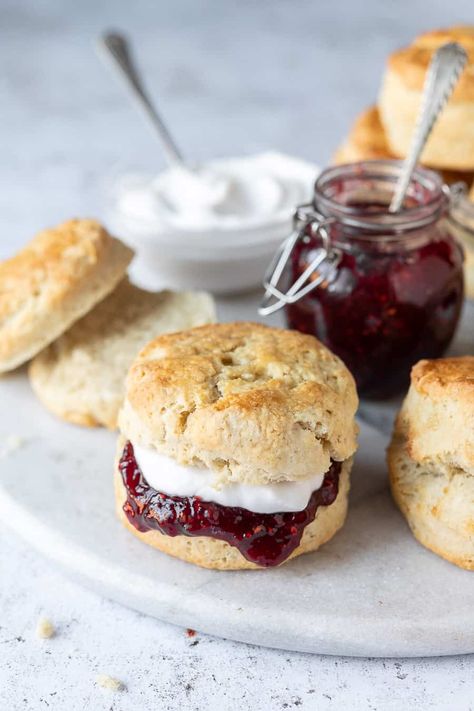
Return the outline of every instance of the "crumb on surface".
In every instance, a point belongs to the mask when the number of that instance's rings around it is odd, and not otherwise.
[[[190,638],[195,636],[196,635],[196,631],[194,629],[188,628],[186,631],[187,636],[190,637]]]
[[[117,679],[106,674],[99,674],[96,679],[98,685],[103,688],[116,692],[125,691],[126,687],[124,683]]]
[[[11,453],[19,449],[24,445],[25,441],[24,437],[17,434],[10,434],[1,442],[0,447],[0,458],[6,457]]]
[[[49,639],[55,635],[55,627],[49,619],[45,617],[40,617],[37,624],[36,629],[36,636],[41,639]]]

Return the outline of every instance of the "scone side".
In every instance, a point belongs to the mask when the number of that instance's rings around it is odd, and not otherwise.
[[[474,101],[459,101],[448,103],[434,128],[421,157],[423,163],[434,168],[461,171],[472,171],[474,164]],[[385,132],[388,149],[393,155],[401,158],[408,152],[413,131],[417,118],[421,99],[421,92],[407,85],[405,79],[389,65],[384,76],[378,102],[380,116]]]
[[[474,515],[473,518],[473,534],[470,541],[458,531],[441,520],[436,506],[428,506],[419,487],[418,477],[426,476],[417,463],[410,456],[407,450],[407,443],[403,430],[396,427],[391,442],[387,451],[387,460],[390,486],[393,499],[404,516],[415,538],[425,547],[441,557],[458,566],[467,570],[474,570]],[[405,479],[407,469],[412,471],[412,484],[408,486]],[[435,474],[432,476],[443,476],[444,481],[448,482],[446,475]]]
[[[47,411],[59,419],[72,424],[89,428],[104,427],[112,431],[117,429],[117,414],[121,404],[121,400],[110,406],[106,409],[102,408],[100,414],[93,412],[86,401],[82,402],[75,400],[74,405],[57,398],[44,384],[45,370],[47,369],[48,347],[31,361],[28,367],[28,374],[30,386],[37,398]]]

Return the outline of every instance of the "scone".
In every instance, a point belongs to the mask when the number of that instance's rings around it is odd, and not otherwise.
[[[264,568],[278,565],[302,553],[316,550],[336,533],[345,521],[352,455],[355,451],[357,429],[354,418],[358,402],[353,378],[342,362],[312,336],[252,323],[232,323],[211,325],[159,337],[143,349],[128,372],[125,401],[119,417],[120,435],[115,477],[117,513],[127,528],[145,542],[171,555],[207,568],[225,569]]]
[[[131,250],[112,236],[95,220],[75,219],[40,233],[14,257],[0,263],[0,373],[11,370],[27,361],[52,342],[115,288],[124,275],[133,255]]]
[[[409,524],[415,536],[424,546],[457,565],[470,570],[474,570],[474,355],[464,357],[421,361],[413,368],[410,388],[397,419],[394,433],[388,452],[388,461],[391,487],[394,498]]]
[[[124,279],[112,293],[58,339],[34,358],[29,369],[30,382],[36,394],[47,409],[66,421],[85,426],[105,426],[111,429],[116,429],[118,412],[123,401],[126,375],[132,362],[142,347],[153,338],[162,334],[209,323],[215,321],[215,307],[212,297],[206,293],[186,292],[177,293],[169,291],[151,292],[140,289]]]
[[[474,26],[456,26],[451,28],[429,32],[417,37],[412,45],[393,53],[389,58],[378,102],[381,119],[385,130],[389,150],[395,155],[401,157],[405,156],[409,148],[420,105],[423,86],[427,70],[434,52],[445,42],[459,42],[469,54],[469,60],[453,93],[442,112],[433,130],[422,155],[422,162],[432,167],[444,169],[467,171],[474,171]]]
[[[334,161],[336,164],[353,162],[376,159],[386,159],[395,158],[389,149],[377,107],[372,106],[367,109],[357,116],[347,138],[337,151],[334,157]]]
[[[397,158],[390,150],[377,106],[371,106],[360,114],[355,120],[346,139],[337,150],[334,156],[334,163],[339,164],[369,160],[392,159]],[[474,175],[472,171],[468,172],[449,170],[441,170],[429,165],[424,158],[422,164],[429,168],[438,170],[447,184],[451,184],[462,181],[469,185],[474,181]],[[405,158],[407,154],[403,153],[399,158]]]

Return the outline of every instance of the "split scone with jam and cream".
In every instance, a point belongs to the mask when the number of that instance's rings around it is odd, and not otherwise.
[[[120,435],[115,476],[117,512],[126,527],[146,543],[176,557],[208,568],[225,569],[264,568],[278,565],[298,555],[315,550],[334,536],[345,521],[352,458],[357,446],[357,427],[354,418],[358,403],[354,380],[342,362],[311,335],[249,323],[230,323],[209,325],[158,337],[142,349],[127,375],[125,400],[119,416]]]
[[[412,371],[410,389],[398,416],[388,454],[388,463],[393,496],[418,541],[437,554],[465,569],[474,570],[474,356],[419,361]]]

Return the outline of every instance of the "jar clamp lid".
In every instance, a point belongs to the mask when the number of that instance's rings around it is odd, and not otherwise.
[[[325,261],[331,274],[337,269],[342,257],[341,251],[331,245],[330,236],[326,227],[334,222],[334,218],[323,218],[314,211],[313,205],[309,203],[298,206],[294,214],[293,223],[294,230],[281,244],[264,275],[263,283],[265,294],[258,309],[259,314],[265,316],[275,312],[287,304],[294,303],[316,288],[330,275],[317,272]],[[292,285],[285,292],[279,288],[284,270],[293,251],[298,242],[306,237],[309,228],[313,237],[319,236],[321,240],[321,246],[317,251],[316,256]]]
[[[395,182],[402,165],[398,160],[374,160],[328,168],[319,177],[315,185],[315,202],[298,206],[294,214],[294,229],[279,247],[264,276],[263,283],[265,293],[258,310],[260,315],[266,316],[277,311],[286,305],[293,304],[322,284],[332,279],[342,259],[342,250],[334,244],[331,238],[331,226],[340,222],[351,232],[355,230],[360,236],[364,234],[372,241],[375,236],[383,243],[400,239],[404,233],[420,230],[442,216],[448,203],[455,204],[459,198],[459,184],[450,188],[442,183],[439,175],[423,168],[417,168],[412,177],[411,199],[414,205],[397,214],[386,212],[371,215],[354,212],[352,206],[335,199],[334,186],[339,186],[347,180],[352,190],[358,182],[365,182],[388,207]],[[283,278],[287,272],[286,267],[297,245],[310,237],[320,239],[320,246],[316,250],[316,255],[292,284],[283,286]],[[420,191],[425,194],[424,201],[418,203]]]

